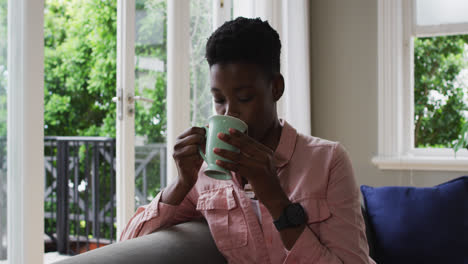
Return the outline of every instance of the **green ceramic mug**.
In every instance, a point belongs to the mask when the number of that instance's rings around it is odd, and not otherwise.
[[[199,148],[200,154],[208,166],[204,171],[205,175],[216,179],[225,180],[231,180],[231,172],[221,167],[216,164],[216,160],[230,161],[220,156],[219,156],[213,152],[213,149],[216,148],[224,149],[236,152],[239,152],[239,149],[219,139],[217,135],[220,132],[227,134],[229,134],[229,128],[233,128],[238,130],[242,132],[246,132],[248,127],[246,123],[241,120],[231,116],[217,115],[212,115],[208,120],[209,127],[205,127],[206,133],[206,155]]]

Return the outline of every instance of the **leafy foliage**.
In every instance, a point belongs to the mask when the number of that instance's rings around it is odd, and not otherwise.
[[[137,61],[135,71],[135,94],[148,98],[153,99],[154,103],[149,106],[143,103],[136,102],[135,106],[136,110],[135,121],[135,131],[137,135],[142,136],[146,138],[146,143],[164,142],[166,134],[166,78],[165,63],[167,60],[166,42],[167,37],[166,22],[167,24],[166,5],[166,1],[158,0],[137,0],[136,5],[137,18],[136,25],[137,30],[136,34],[135,53],[137,57]],[[154,61],[158,61],[164,63],[164,67],[159,71],[144,69],[138,62],[146,58]]]
[[[45,13],[45,135],[74,136],[104,136],[115,137],[115,129],[116,107],[112,100],[116,93],[116,18],[116,0],[102,0],[98,1],[72,0],[68,1],[56,0],[46,0]],[[152,99],[156,102],[147,108],[140,103],[136,103],[136,125],[135,130],[137,135],[145,136],[149,142],[163,142],[165,138],[165,90],[166,86],[165,73],[148,71],[149,76],[156,80],[150,87],[141,88],[137,82],[136,94]],[[143,10],[150,9],[139,27],[141,39],[137,39],[136,48],[136,54],[157,57],[164,61],[166,57],[166,42],[145,44],[137,43],[144,40],[145,36],[152,36],[155,24],[165,25],[165,15],[161,16],[161,12],[156,12],[152,15],[151,10],[165,10],[165,1],[139,1]],[[144,71],[136,67],[136,76]]]
[[[467,68],[468,66],[464,53],[467,49],[468,41],[468,35],[458,35],[456,36],[433,37],[423,38],[416,38],[414,42],[415,81],[414,86],[415,92],[414,110],[415,130],[414,135],[415,147],[450,147],[454,146],[462,133],[462,129],[467,122],[464,112],[468,110],[468,106],[464,96],[467,88],[460,79],[459,75],[463,68]]]
[[[60,0],[47,0],[45,14],[45,97],[45,135],[72,136],[108,136],[115,137],[115,105],[111,100],[115,94],[116,72],[116,0],[94,1],[88,1],[74,0],[65,2]]]

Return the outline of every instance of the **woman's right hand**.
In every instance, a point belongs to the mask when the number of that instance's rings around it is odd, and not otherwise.
[[[198,173],[203,162],[203,160],[199,152],[199,147],[203,150],[205,149],[205,136],[206,132],[204,128],[198,127],[191,127],[179,135],[174,146],[173,157],[175,161],[178,172],[178,183],[190,189],[194,186],[198,178]]]

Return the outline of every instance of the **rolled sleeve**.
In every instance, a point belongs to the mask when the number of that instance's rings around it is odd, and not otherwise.
[[[164,203],[160,201],[163,190],[152,200],[151,204],[139,207],[134,215],[127,224],[122,233],[120,239],[122,241],[149,234],[159,229],[171,226],[184,221],[188,221],[195,218],[200,217],[200,213],[195,208],[194,204],[191,200],[189,195],[183,200],[181,204],[177,206]]]
[[[365,235],[365,228],[360,209],[359,196],[358,189],[354,177],[351,163],[345,150],[340,144],[336,144],[332,161],[330,165],[330,173],[327,191],[327,204],[332,216],[320,223],[319,232],[319,238],[309,227],[305,228],[293,247],[288,253],[284,263],[370,263],[374,263],[372,259],[368,256],[368,247]]]

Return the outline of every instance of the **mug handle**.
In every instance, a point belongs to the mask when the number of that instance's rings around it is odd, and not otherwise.
[[[203,152],[200,146],[198,146],[198,149],[201,156],[206,163],[208,163],[208,161],[205,154]],[[204,128],[206,132],[205,135],[205,139],[207,138],[208,132],[209,132],[208,127],[204,127],[206,126],[202,127]]]

